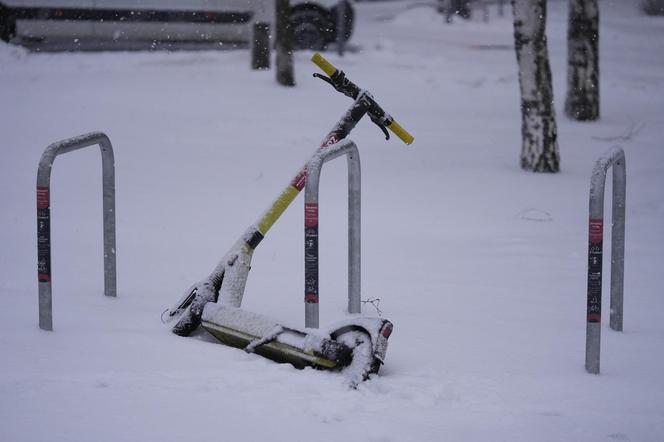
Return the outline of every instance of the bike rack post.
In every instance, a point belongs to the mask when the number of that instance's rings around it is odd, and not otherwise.
[[[587,288],[587,319],[585,368],[589,373],[598,374],[600,366],[601,306],[602,298],[602,265],[603,243],[604,191],[607,171],[613,165],[612,227],[610,325],[613,330],[623,331],[623,297],[624,263],[625,212],[626,190],[626,171],[624,150],[615,146],[599,158],[594,167],[591,178],[589,205],[588,281]]]
[[[50,181],[52,166],[55,158],[59,155],[94,145],[99,145],[102,159],[103,185],[103,231],[104,253],[104,295],[116,297],[116,243],[115,220],[115,178],[113,149],[109,138],[101,132],[93,132],[51,144],[45,150],[39,163],[37,178],[37,239],[38,261],[39,301],[39,327],[44,330],[53,330],[52,321],[51,252],[50,205]]]
[[[305,328],[319,328],[319,299],[318,284],[319,280],[318,225],[318,204],[320,172],[324,163],[342,155],[346,155],[348,164],[348,313],[361,313],[361,282],[360,278],[361,252],[361,173],[359,153],[354,141],[343,140],[317,153],[307,164],[307,174],[305,192],[304,215],[305,239],[304,243],[305,263]]]

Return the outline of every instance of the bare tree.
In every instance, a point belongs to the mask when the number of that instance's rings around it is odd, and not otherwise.
[[[570,117],[576,120],[598,120],[600,113],[599,80],[599,52],[598,48],[599,36],[599,13],[597,0],[569,0],[568,43],[567,93],[565,104],[565,113]]]
[[[549,62],[545,29],[546,19],[546,0],[512,0],[516,56],[519,70],[519,79],[521,95],[522,135],[521,168],[536,172],[558,172],[560,163],[553,96],[552,79]]]
[[[253,26],[251,50],[252,57],[251,58],[252,69],[270,69],[270,27],[268,23],[260,22],[255,22]]]
[[[289,19],[290,4],[289,0],[276,0],[275,4],[276,10],[276,77],[279,84],[286,86],[295,86],[293,63],[293,31]]]

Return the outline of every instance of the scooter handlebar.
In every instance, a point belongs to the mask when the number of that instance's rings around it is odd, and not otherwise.
[[[312,61],[324,72],[330,77],[337,71],[337,68],[333,65],[321,55],[319,53],[315,53],[312,57]]]
[[[386,127],[402,140],[405,144],[410,145],[414,141],[414,137],[398,123],[394,119],[391,124],[387,125]]]
[[[406,144],[409,145],[414,141],[414,137],[395,120],[391,116],[391,122],[385,126]],[[311,60],[327,75],[331,77],[337,73],[338,69],[321,55],[319,53],[315,53]]]

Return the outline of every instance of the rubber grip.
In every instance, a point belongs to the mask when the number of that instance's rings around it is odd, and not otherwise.
[[[330,77],[338,70],[333,65],[322,56],[318,53],[316,53],[312,56],[311,61],[313,62],[324,72]]]
[[[395,121],[392,121],[392,123],[386,127],[390,130],[406,144],[409,145],[414,141],[414,137],[411,134]]]

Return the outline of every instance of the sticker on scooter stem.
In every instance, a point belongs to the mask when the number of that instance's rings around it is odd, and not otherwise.
[[[306,183],[306,179],[307,173],[306,167],[304,167],[298,173],[291,182],[290,185],[295,188],[298,192],[302,190],[304,187]]]
[[[290,184],[292,186],[299,191],[303,189],[306,183],[307,171],[306,166],[304,166],[293,179]],[[339,140],[336,134],[333,134],[319,147],[324,148],[337,143]]]
[[[327,147],[337,143],[339,140],[336,134],[332,134],[321,147]]]

